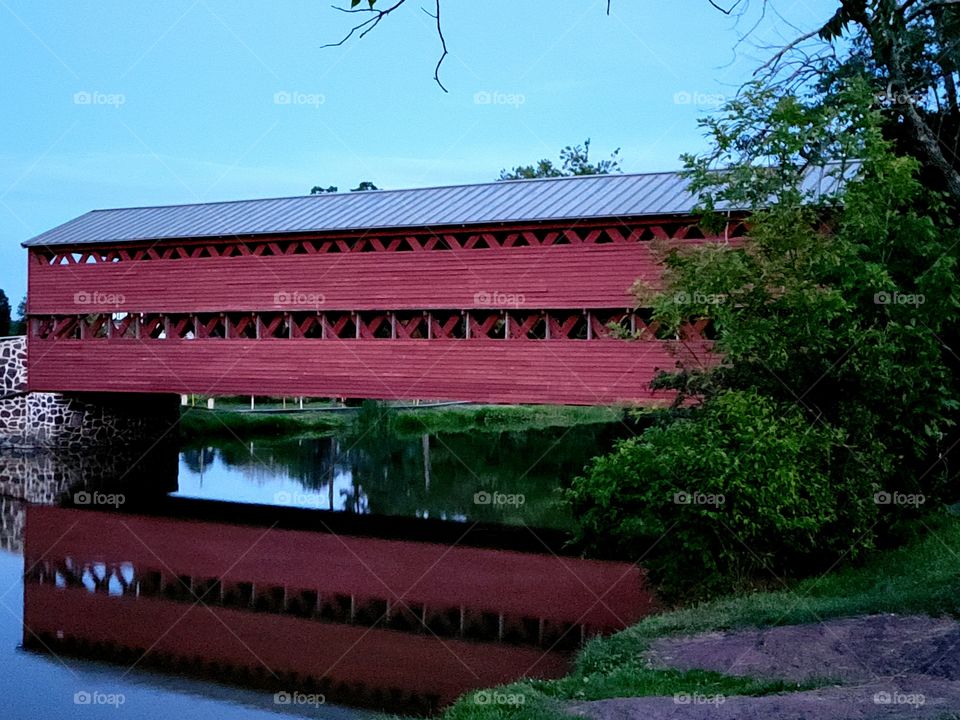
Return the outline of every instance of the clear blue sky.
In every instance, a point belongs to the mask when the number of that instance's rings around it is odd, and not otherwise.
[[[622,146],[623,168],[629,172],[675,169],[679,153],[705,148],[696,121],[719,96],[730,95],[766,55],[759,46],[796,35],[781,17],[769,16],[736,54],[732,47],[748,23],[735,24],[701,0],[658,2],[613,0],[611,17],[605,14],[605,0],[561,0],[519,3],[514,0],[445,0],[443,20],[450,52],[441,74],[449,95],[433,84],[432,73],[440,49],[430,19],[413,0],[362,41],[329,50],[320,45],[340,37],[352,20],[323,0],[266,2],[213,0],[166,0],[161,3],[0,0],[0,56],[4,70],[0,129],[0,283],[15,306],[25,291],[26,259],[19,242],[93,208],[306,194],[315,183],[349,188],[364,179],[388,188],[493,180],[504,167],[556,156],[560,147],[591,137],[598,158]],[[804,31],[831,14],[836,0],[787,0],[776,5],[783,17]]]

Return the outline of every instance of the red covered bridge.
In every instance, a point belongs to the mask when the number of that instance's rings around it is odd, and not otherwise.
[[[664,401],[647,386],[657,370],[675,367],[677,350],[703,353],[702,327],[690,326],[678,338],[658,338],[642,310],[635,310],[629,289],[637,278],[655,284],[660,273],[650,248],[655,240],[695,243],[743,236],[743,213],[732,211],[720,237],[705,237],[692,213],[695,202],[678,174],[593,176],[203,204],[93,211],[29,240],[28,383],[32,391],[239,394],[396,399],[429,398],[504,403],[592,403]],[[646,332],[634,343],[611,337],[610,323]]]

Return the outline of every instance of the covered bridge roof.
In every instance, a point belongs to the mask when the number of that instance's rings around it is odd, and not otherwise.
[[[679,215],[691,214],[697,200],[688,190],[688,181],[675,171],[658,173],[597,175],[493,182],[479,184],[360,192],[346,192],[294,197],[162,206],[94,210],[23,242],[24,247],[128,242],[149,240],[399,228],[532,222],[598,218]],[[816,195],[829,194],[837,188],[838,179],[825,167],[809,170],[805,180],[806,189]]]

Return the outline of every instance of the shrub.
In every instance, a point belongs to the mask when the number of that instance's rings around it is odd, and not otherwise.
[[[680,419],[648,428],[642,435],[620,442],[611,454],[595,458],[566,494],[580,525],[579,540],[600,554],[625,556],[643,563],[659,589],[668,596],[703,596],[725,591],[745,580],[795,575],[826,566],[843,556],[854,557],[872,545],[872,529],[878,508],[874,501],[876,477],[870,468],[883,463],[861,463],[872,449],[861,448],[855,459],[844,445],[843,432],[819,423],[812,424],[796,406],[782,406],[752,391],[729,391],[718,395]]]

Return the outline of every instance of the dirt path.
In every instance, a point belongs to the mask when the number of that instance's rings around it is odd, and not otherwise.
[[[960,711],[960,622],[916,616],[878,615],[762,630],[747,630],[659,640],[643,655],[653,667],[710,670],[732,675],[780,679],[797,682],[830,680],[834,685],[815,690],[764,697],[707,697],[697,696],[622,698],[569,705],[571,714],[603,720],[715,720],[761,718],[772,720],[833,720],[885,718],[941,718]]]

